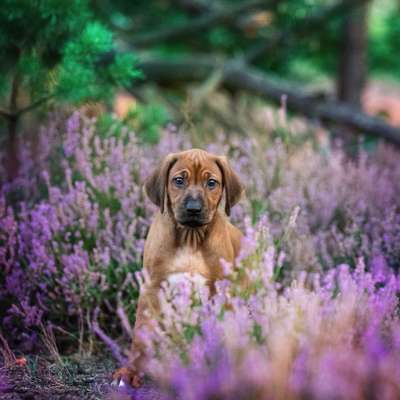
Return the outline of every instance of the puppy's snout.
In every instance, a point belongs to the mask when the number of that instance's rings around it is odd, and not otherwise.
[[[203,225],[208,222],[207,215],[207,210],[205,202],[201,195],[188,194],[183,200],[177,214],[177,220],[180,224],[192,227],[198,227]]]
[[[195,214],[200,214],[202,210],[202,203],[200,199],[188,198],[186,201],[185,205],[185,209],[188,214],[197,215]]]

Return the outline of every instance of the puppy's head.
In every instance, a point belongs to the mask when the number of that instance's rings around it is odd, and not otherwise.
[[[222,197],[225,191],[225,210],[228,216],[231,209],[240,199],[243,189],[239,179],[230,166],[226,158],[217,156],[198,149],[194,149],[182,152],[170,154],[165,158],[148,179],[145,184],[145,190],[149,198],[164,212],[166,206],[178,224],[194,228],[206,225],[212,221]]]

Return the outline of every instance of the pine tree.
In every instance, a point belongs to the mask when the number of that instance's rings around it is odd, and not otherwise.
[[[128,85],[141,74],[135,67],[135,57],[129,53],[116,52],[111,32],[103,25],[96,20],[90,9],[89,0],[3,0],[0,9],[0,117],[5,121],[6,127],[9,158],[8,163],[8,171],[15,171],[17,167],[17,142],[18,124],[22,116],[54,100],[74,104],[91,100],[109,99],[115,87]]]

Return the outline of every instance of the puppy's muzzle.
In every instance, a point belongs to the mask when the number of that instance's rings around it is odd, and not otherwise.
[[[191,216],[198,216],[202,211],[202,203],[199,199],[195,199],[189,198],[186,202],[186,204],[185,209],[187,214]]]
[[[203,225],[207,223],[206,211],[204,208],[204,204],[202,199],[200,198],[187,197],[184,202],[179,214],[179,218],[178,222],[183,225],[193,227],[198,227]]]

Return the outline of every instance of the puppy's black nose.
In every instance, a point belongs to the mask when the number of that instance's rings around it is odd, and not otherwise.
[[[190,214],[199,214],[202,210],[202,204],[200,200],[191,198],[187,200],[186,205],[186,211]]]

